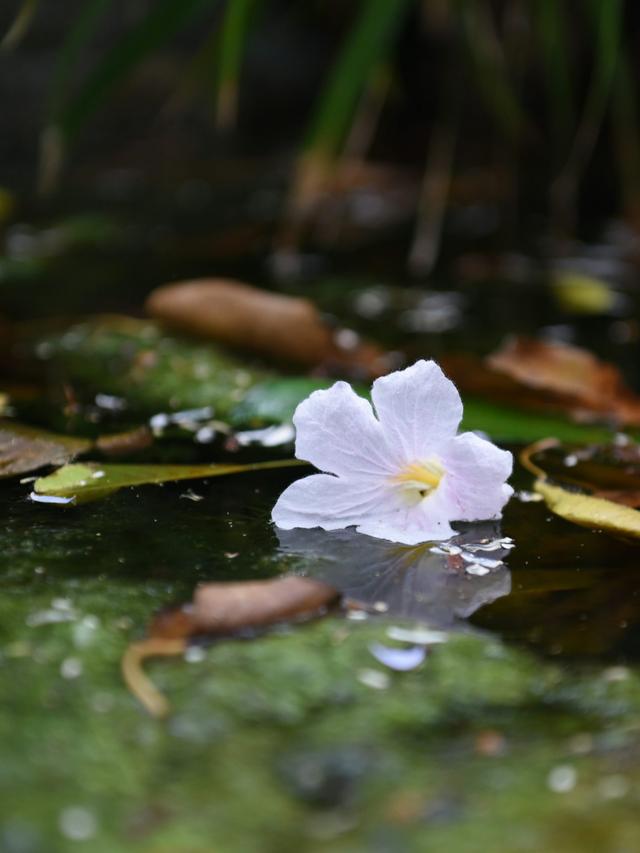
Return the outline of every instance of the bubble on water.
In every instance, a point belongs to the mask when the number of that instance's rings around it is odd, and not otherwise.
[[[83,669],[83,665],[80,659],[73,657],[71,657],[64,659],[60,667],[60,673],[63,678],[68,679],[75,679],[82,675]]]
[[[58,823],[61,833],[70,840],[77,841],[86,841],[95,836],[97,829],[97,822],[93,813],[87,808],[80,806],[71,806],[61,811]]]
[[[601,797],[608,800],[613,799],[620,799],[627,795],[631,787],[629,780],[626,776],[619,774],[604,776],[598,783],[598,791]]]
[[[387,689],[391,683],[388,675],[382,671],[368,668],[365,668],[358,671],[357,678],[360,683],[372,689],[381,690]]]
[[[426,653],[426,648],[420,645],[416,645],[405,648],[397,648],[391,647],[378,643],[373,643],[368,646],[371,653],[380,663],[392,669],[399,671],[408,671],[416,668],[425,661]]]
[[[550,790],[556,793],[568,793],[575,787],[577,780],[577,773],[574,767],[570,765],[558,765],[551,770],[547,778],[547,784]]]

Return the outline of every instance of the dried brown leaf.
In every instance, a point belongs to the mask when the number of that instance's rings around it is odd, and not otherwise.
[[[149,314],[172,329],[206,338],[233,348],[251,352],[278,362],[292,363],[306,367],[322,367],[348,371],[365,376],[378,376],[388,371],[388,356],[374,345],[347,339],[347,345],[323,319],[315,305],[308,300],[268,292],[234,280],[202,279],[166,285],[155,290],[147,300],[146,307]]]
[[[628,426],[640,426],[640,397],[627,387],[618,369],[611,364],[602,361],[586,350],[565,344],[548,342],[524,337],[515,337],[508,340],[502,348],[487,359],[486,364],[493,371],[514,381],[520,387],[529,389],[581,420],[609,419]]]
[[[90,449],[91,443],[88,439],[59,435],[10,421],[0,421],[0,477],[9,477],[35,470],[48,465],[63,465],[80,454]]]

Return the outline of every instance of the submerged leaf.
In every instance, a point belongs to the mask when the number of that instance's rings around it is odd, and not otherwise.
[[[10,421],[0,421],[0,477],[9,477],[35,470],[47,465],[62,465],[91,448],[91,442],[85,439],[60,435]]]
[[[150,657],[180,654],[186,650],[188,638],[194,635],[230,635],[247,629],[263,627],[292,619],[309,618],[319,614],[340,597],[337,590],[325,582],[297,576],[287,576],[267,580],[239,582],[217,582],[203,584],[196,588],[192,604],[160,615],[152,624],[149,638],[130,646],[123,657],[122,664],[123,677],[130,690],[153,716],[162,717],[169,712],[169,703],[142,671],[142,663]]]
[[[76,464],[66,465],[48,476],[39,478],[35,483],[32,499],[37,501],[47,497],[65,498],[76,505],[105,497],[124,487],[163,483],[173,481],[208,478],[230,474],[285,467],[303,464],[296,460],[286,459],[258,463],[240,464],[182,465],[154,464],[112,464],[102,465],[98,463]]]

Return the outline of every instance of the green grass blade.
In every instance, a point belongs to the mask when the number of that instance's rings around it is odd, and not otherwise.
[[[54,119],[65,139],[71,139],[99,107],[117,84],[127,77],[136,66],[184,26],[202,10],[213,5],[217,0],[156,0],[146,17],[121,38],[117,44],[104,55],[78,92]]]
[[[534,20],[541,48],[541,57],[547,81],[547,88],[553,133],[557,154],[567,146],[573,123],[573,115],[574,111],[568,47],[567,23],[564,6],[556,0],[538,0],[533,5]]]
[[[0,40],[0,51],[9,51],[15,49],[22,40],[28,31],[34,18],[39,4],[39,0],[23,0],[11,24],[5,34]]]
[[[577,190],[581,177],[595,147],[616,76],[621,39],[623,0],[588,0],[586,7],[595,36],[595,64],[581,118],[568,159],[552,190],[552,195],[556,217],[567,222],[571,220]]]
[[[53,123],[63,107],[67,93],[72,86],[72,82],[77,69],[77,63],[82,53],[88,46],[101,19],[111,4],[113,0],[88,0],[84,4],[67,35],[58,54],[48,97],[47,116],[47,124]]]
[[[380,62],[403,21],[411,0],[363,0],[359,14],[332,69],[319,101],[309,129],[305,147],[305,154],[329,160],[336,156],[346,135],[359,98],[368,80]]]
[[[229,0],[224,18],[220,35],[216,107],[216,122],[219,128],[229,128],[236,122],[238,90],[241,65],[248,33],[256,10],[261,0]]]
[[[527,124],[527,118],[514,90],[505,60],[504,54],[493,24],[491,7],[479,0],[464,0],[460,8],[462,18],[463,34],[474,67],[475,81],[481,96],[504,134],[515,141],[521,135]]]

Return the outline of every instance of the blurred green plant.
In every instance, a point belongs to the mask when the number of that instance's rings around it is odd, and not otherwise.
[[[468,128],[466,113],[483,118],[488,137],[493,137],[507,165],[525,157],[529,168],[537,156],[540,169],[553,168],[549,178],[551,207],[558,224],[571,228],[581,183],[606,119],[610,120],[612,160],[618,162],[622,203],[634,211],[639,208],[640,159],[635,101],[635,77],[623,22],[628,5],[621,0],[582,0],[569,5],[548,0],[354,0],[339,10],[344,22],[341,45],[329,65],[300,145],[288,204],[289,239],[299,240],[305,221],[341,166],[353,154],[352,133],[368,117],[366,134],[360,134],[360,157],[364,157],[384,115],[384,100],[402,88],[397,62],[401,35],[412,29],[427,51],[434,45],[456,61],[444,61],[432,86],[437,109],[434,115],[421,116],[433,135],[427,159],[432,171],[426,178],[419,215],[430,220],[415,233],[423,248],[413,253],[413,264],[420,272],[431,266],[437,254],[441,214],[446,206],[449,180],[455,167],[454,142]],[[86,0],[59,49],[57,66],[50,88],[45,126],[42,134],[41,187],[46,192],[55,186],[66,153],[82,129],[130,74],[188,26],[202,26],[204,37],[186,72],[213,98],[217,128],[227,130],[235,124],[243,61],[269,2],[259,0],[155,0],[135,23],[95,60],[88,74],[76,81],[77,68],[112,6],[110,0]],[[462,100],[453,123],[441,92],[452,92],[451,75],[464,80]],[[23,30],[37,4],[26,0],[11,30]],[[305,4],[295,9],[280,5],[292,14],[305,12]]]

